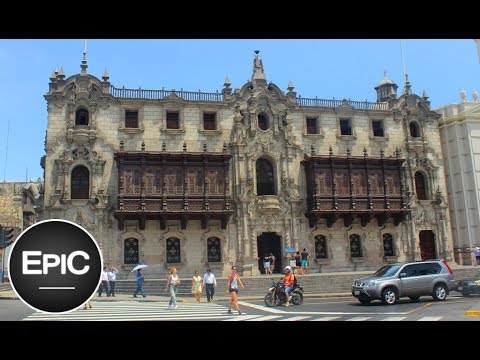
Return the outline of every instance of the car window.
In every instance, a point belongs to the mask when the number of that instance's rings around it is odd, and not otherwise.
[[[406,273],[406,277],[418,276],[420,274],[419,269],[419,264],[411,264],[413,265],[408,265],[403,268],[401,272],[402,273]]]
[[[401,266],[402,265],[386,265],[382,267],[373,274],[374,277],[385,277],[394,276],[398,270]]]
[[[432,273],[432,267],[430,263],[424,263],[420,264],[417,264],[418,268],[418,274],[419,276],[423,276],[428,275]]]

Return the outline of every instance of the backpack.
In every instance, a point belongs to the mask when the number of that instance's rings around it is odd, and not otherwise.
[[[294,283],[293,284],[295,288],[298,284],[297,279],[297,278],[293,273],[294,277]]]

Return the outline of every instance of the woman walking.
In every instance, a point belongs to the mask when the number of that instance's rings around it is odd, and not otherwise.
[[[237,310],[239,315],[241,315],[242,314],[239,308],[238,301],[238,293],[239,283],[243,289],[245,287],[241,281],[240,277],[236,271],[237,270],[236,266],[232,266],[232,270],[228,280],[227,287],[227,293],[230,293],[231,297],[229,303],[228,310],[227,314],[232,314],[231,309],[233,304],[234,304]]]
[[[176,297],[176,293],[179,285],[180,284],[180,280],[177,274],[177,269],[173,266],[170,271],[170,275],[168,277],[166,286],[165,290],[166,292],[168,288],[170,292],[170,299],[168,307],[170,309],[177,309]]]
[[[196,301],[199,302],[200,302],[201,295],[202,291],[202,278],[203,277],[199,276],[199,271],[197,270],[195,270],[194,275],[192,279],[192,292],[195,296]]]

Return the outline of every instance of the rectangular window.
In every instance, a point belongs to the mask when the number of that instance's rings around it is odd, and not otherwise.
[[[216,114],[214,113],[204,113],[203,116],[203,124],[204,130],[216,130]]]
[[[180,250],[180,239],[176,238],[171,237],[173,238],[168,238],[166,241],[166,261],[168,264],[179,263],[181,262]]]
[[[307,117],[306,121],[307,125],[307,134],[316,134],[317,132],[317,118],[315,117]]]
[[[125,111],[125,128],[138,128],[138,111]]]
[[[352,135],[352,132],[350,119],[340,119],[340,123],[341,135]]]
[[[178,129],[180,128],[179,123],[179,112],[167,112],[167,129]]]
[[[372,120],[373,135],[376,137],[384,137],[384,135],[383,122],[380,120]]]

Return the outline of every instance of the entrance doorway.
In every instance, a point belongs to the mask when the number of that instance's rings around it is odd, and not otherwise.
[[[281,237],[272,232],[265,232],[257,237],[257,244],[258,256],[259,258],[258,263],[259,269],[262,274],[265,274],[264,263],[264,259],[265,255],[272,253],[275,257],[275,266],[272,273],[282,273],[282,261],[281,254],[282,256],[281,247]]]
[[[433,231],[429,230],[422,230],[419,234],[420,245],[421,259],[422,260],[426,260],[433,259],[437,258],[436,254],[435,243],[435,237]]]

